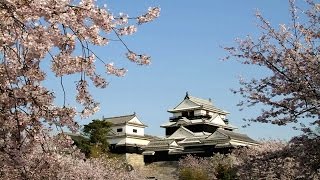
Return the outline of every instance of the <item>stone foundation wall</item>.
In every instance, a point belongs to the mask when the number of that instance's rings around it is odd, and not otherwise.
[[[128,153],[124,154],[126,155],[126,159],[127,163],[132,165],[135,168],[139,168],[144,166],[145,165],[144,160],[144,158],[142,154]]]

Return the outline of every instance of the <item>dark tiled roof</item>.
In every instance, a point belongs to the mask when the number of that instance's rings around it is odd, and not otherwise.
[[[148,137],[151,141],[151,139],[154,140],[162,140],[162,138],[155,136],[146,134],[144,135],[147,139]]]
[[[258,144],[258,142],[252,139],[245,134],[237,133],[232,131],[220,129],[217,129],[217,131],[221,132],[223,134],[227,135],[229,138],[242,141],[247,142],[254,143]]]
[[[110,122],[115,125],[120,124],[124,124],[131,120],[132,119],[137,115],[135,114],[132,114],[130,115],[119,116],[113,117],[104,118],[103,120]]]
[[[188,96],[190,95],[186,96],[186,98],[197,104],[202,105],[210,105],[208,106],[212,105],[212,102],[209,100],[204,99],[195,97],[193,96]]]
[[[221,127],[231,129],[237,129],[237,128],[229,124],[223,125],[215,123],[210,121],[211,120],[218,116],[218,114],[214,114],[212,118],[209,119],[205,118],[192,119],[190,120],[185,117],[181,117],[184,119],[179,119],[175,122],[169,122],[162,125],[160,126],[165,128],[168,127],[176,127],[192,125],[199,124],[206,124],[217,127]]]
[[[151,147],[157,147],[164,146],[168,146],[175,141],[171,139],[162,139],[164,140],[160,140],[150,141],[150,143],[146,146]]]
[[[229,113],[225,111],[220,109],[213,106],[212,102],[208,100],[195,97],[191,96],[190,97],[189,95],[185,97],[187,98],[191,101],[201,106],[204,110],[208,110],[214,112],[218,112],[223,114],[227,114]]]
[[[196,97],[190,96],[187,94],[182,102],[177,106],[173,109],[168,110],[168,112],[175,112],[184,110],[189,109],[199,109],[208,110],[208,111],[217,113],[227,115],[225,114],[229,114],[229,113],[214,106],[213,105],[211,101],[212,100],[208,100]]]

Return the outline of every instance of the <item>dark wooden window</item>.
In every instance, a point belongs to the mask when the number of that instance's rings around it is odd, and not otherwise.
[[[168,136],[169,136],[173,134],[179,127],[167,127],[165,131],[167,137]]]
[[[190,117],[194,117],[194,111],[190,111],[189,114]]]
[[[137,129],[133,129],[133,133],[137,133]]]
[[[118,132],[122,132],[123,129],[122,128],[118,128],[117,131]]]
[[[188,116],[188,112],[187,111],[183,111],[182,113],[182,117],[187,117]]]

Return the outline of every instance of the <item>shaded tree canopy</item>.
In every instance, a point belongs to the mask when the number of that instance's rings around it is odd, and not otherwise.
[[[84,125],[84,127],[82,131],[85,135],[71,134],[69,135],[72,139],[74,141],[74,145],[76,145],[86,156],[87,157],[99,157],[100,154],[107,153],[108,151],[108,145],[107,135],[110,130],[111,123],[109,122],[104,121],[100,120],[93,120],[92,122],[86,125]]]
[[[92,122],[87,125],[84,125],[83,131],[87,137],[89,137],[91,143],[95,144],[99,144],[106,149],[108,148],[107,134],[110,130],[111,123],[106,121],[100,120],[93,120]]]
[[[301,122],[302,130],[309,131],[312,125],[320,125],[320,46],[320,5],[310,0],[306,1],[309,8],[306,10],[296,7],[294,0],[289,0],[291,21],[290,24],[280,24],[279,27],[274,27],[258,12],[256,15],[260,23],[261,36],[256,39],[249,37],[237,40],[237,46],[224,48],[230,53],[227,58],[234,57],[244,64],[248,64],[265,68],[271,71],[271,75],[258,79],[253,79],[250,81],[240,79],[241,88],[233,91],[242,95],[244,99],[238,105],[242,107],[249,107],[258,104],[262,104],[264,108],[258,117],[250,119],[248,126],[252,122],[270,123],[280,125],[286,125],[289,123],[294,123]]]
[[[70,136],[73,141],[73,145],[78,146],[76,147],[80,149],[82,153],[84,153],[86,157],[90,157],[90,150],[92,146],[89,139],[81,135],[70,134],[69,136]]]

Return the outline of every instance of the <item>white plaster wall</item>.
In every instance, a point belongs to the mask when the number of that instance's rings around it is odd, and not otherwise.
[[[119,134],[127,132],[126,131],[126,126],[122,125],[124,126],[112,126],[111,129],[113,132],[117,134],[117,133],[121,133]],[[122,132],[117,132],[117,129],[121,128],[122,128]]]
[[[130,138],[126,138],[126,143],[129,144],[145,145],[146,145],[151,141],[147,140],[141,139]]]
[[[194,135],[192,134],[191,133],[186,131],[185,129],[179,128],[178,130],[174,132],[171,136],[167,137],[170,139],[177,139],[182,138],[191,137]]]
[[[211,121],[213,123],[225,126],[226,125],[220,116],[221,115],[217,116],[216,118]]]
[[[206,115],[206,111],[204,110],[195,110],[194,113],[194,115],[198,116],[199,115]]]
[[[126,126],[125,130],[126,134],[133,134],[137,135],[144,136],[144,128],[140,127],[135,127],[130,125],[126,125]],[[134,134],[133,129],[137,129],[137,133],[135,133]]]
[[[171,143],[170,146],[180,146],[175,142],[177,141],[175,141]]]
[[[195,110],[194,113],[196,115],[206,115],[207,113],[207,111],[205,110]],[[212,112],[208,112],[208,115],[212,116],[216,114]]]
[[[247,143],[235,140],[232,140],[229,142],[233,145],[242,146],[250,146],[251,143]]]
[[[124,137],[122,138],[114,138],[112,139],[108,138],[107,140],[109,144],[116,144],[122,140],[125,139]]]
[[[137,117],[136,117],[135,117],[128,122],[133,123],[144,125],[143,124]]]
[[[142,145],[146,145],[151,141],[143,139],[138,139],[127,137],[123,137],[121,138],[108,138],[108,140],[107,140],[109,144],[116,144],[120,142],[121,141],[125,141],[121,143],[132,144]]]
[[[116,138],[108,139],[108,143],[111,144],[116,144],[120,142],[122,140],[124,140],[126,144],[133,144],[142,145],[146,145],[151,141],[142,139],[129,138],[127,137],[128,138],[122,137],[124,138]]]

